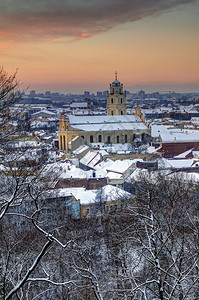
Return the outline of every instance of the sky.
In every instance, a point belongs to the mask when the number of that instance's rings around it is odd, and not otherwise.
[[[199,0],[51,0],[8,0],[0,2],[0,64],[10,75],[18,69],[18,78],[21,83],[21,89],[35,90],[40,93],[47,90],[68,93],[81,93],[87,90],[92,92],[108,90],[110,84],[114,79],[114,72],[118,71],[118,80],[124,84],[124,88],[132,92],[137,92],[141,89],[149,92],[154,91],[199,92]]]

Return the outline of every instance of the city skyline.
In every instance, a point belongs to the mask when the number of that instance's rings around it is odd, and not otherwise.
[[[113,1],[95,0],[83,2],[79,0],[67,1],[32,1],[12,0],[7,3],[0,3],[0,65],[4,66],[5,70],[12,74],[18,68],[18,76],[23,88],[29,87],[39,92],[48,90],[69,93],[82,93],[85,89],[92,92],[107,90],[114,79],[114,72],[118,70],[118,78],[131,93],[143,89],[147,92],[158,91],[199,92],[199,60],[198,56],[199,50],[199,22],[198,18],[199,6],[198,0],[194,1],[165,0],[139,1]]]

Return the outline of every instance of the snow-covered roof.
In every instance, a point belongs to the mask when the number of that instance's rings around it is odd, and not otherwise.
[[[22,148],[20,147],[27,148],[33,147],[37,147],[41,144],[39,142],[34,140],[35,141],[27,140],[25,141],[18,141],[9,143],[9,146],[13,148]]]
[[[133,160],[116,160],[111,166],[107,168],[108,173],[109,172],[113,172],[117,173],[122,174],[133,165],[135,164],[135,161]]]
[[[155,153],[162,148],[161,146],[157,148],[154,147],[154,146],[150,146],[147,148],[147,152],[151,154],[154,153]]]
[[[96,151],[102,155],[103,156],[107,156],[110,154],[108,152],[102,149],[100,150],[94,150],[96,153]]]
[[[106,131],[121,130],[119,131],[126,130],[147,130],[146,126],[137,115],[128,115],[106,116],[78,116],[70,115],[68,116],[70,124],[71,127],[85,131]]]
[[[98,152],[96,156],[94,156],[94,157],[88,164],[89,167],[93,168],[101,159],[101,157],[99,153]]]
[[[192,150],[193,157],[194,155],[198,157],[199,157],[199,151],[194,150],[193,152]]]
[[[80,161],[80,163],[85,164],[83,165],[87,165],[96,157],[97,153],[96,152],[92,152],[90,151],[86,153],[85,156],[82,157]]]
[[[161,135],[162,142],[165,143],[175,143],[192,142],[199,142],[199,132],[197,131],[181,131],[177,132],[163,133]]]
[[[72,142],[78,139],[80,137],[78,136],[74,137],[71,141]]]
[[[174,156],[175,159],[179,159],[186,158],[191,152],[192,154],[192,150],[195,148],[192,148],[176,156]]]
[[[40,115],[43,115],[54,116],[55,118],[56,114],[55,113],[45,109],[43,109],[39,111],[32,114],[32,118],[33,117]]]
[[[57,196],[63,197],[68,195],[72,195],[77,199],[75,200],[79,200],[81,205],[95,204],[103,199],[103,201],[108,202],[110,202],[124,199],[128,199],[132,197],[133,196],[129,193],[119,188],[110,185],[106,185],[100,190],[87,190],[84,188],[64,188],[55,190]]]
[[[110,159],[105,159],[107,160],[102,161],[95,166],[95,170],[99,170],[102,169],[106,171],[114,162],[114,161]]]
[[[87,150],[88,148],[89,150],[89,146],[85,145],[81,145],[81,146],[74,150],[73,153],[76,155],[83,153],[82,152]]]
[[[164,133],[168,133],[168,129],[163,125],[151,125],[151,134],[152,138],[158,138],[160,134]]]
[[[194,161],[194,159],[168,159],[162,158],[161,163],[162,167],[167,168],[189,168],[193,165]]]
[[[70,108],[87,108],[88,105],[87,102],[73,102],[70,106]]]
[[[123,178],[122,174],[114,172],[107,172],[109,173],[105,176],[109,179],[122,179]]]

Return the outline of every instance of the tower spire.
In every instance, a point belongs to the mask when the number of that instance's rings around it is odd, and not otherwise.
[[[117,71],[115,71],[115,80],[117,80],[117,75],[118,75]]]

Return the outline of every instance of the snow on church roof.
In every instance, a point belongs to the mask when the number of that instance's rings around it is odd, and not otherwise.
[[[126,115],[104,116],[76,116],[70,115],[68,116],[70,124],[71,127],[85,131],[104,131],[123,130],[146,130],[147,128],[146,126],[137,115]]]

